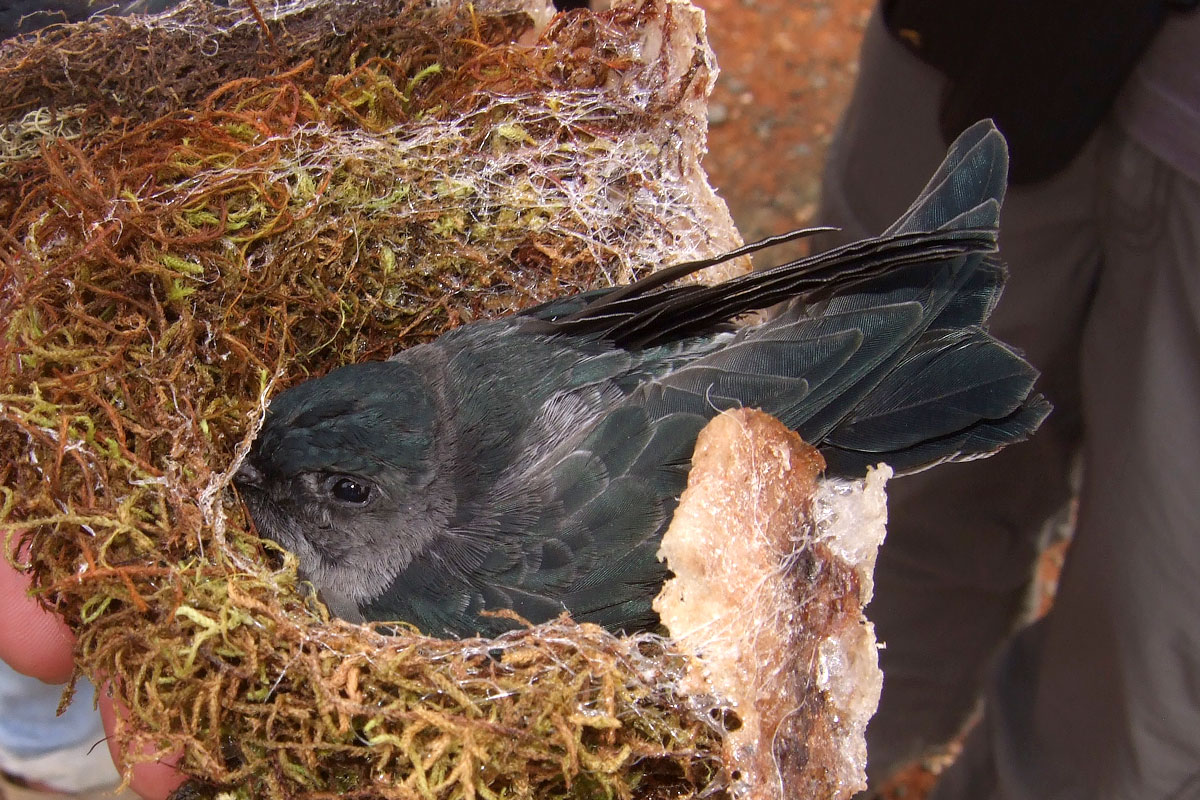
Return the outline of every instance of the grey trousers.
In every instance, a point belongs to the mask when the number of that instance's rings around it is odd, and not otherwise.
[[[869,777],[876,784],[905,762],[957,734],[983,697],[984,716],[934,794],[940,800],[1043,798],[1200,798],[1200,189],[1109,123],[1067,170],[1046,183],[1010,189],[1001,217],[1001,253],[1011,277],[990,326],[1000,338],[1020,348],[1043,373],[1040,386],[1057,408],[1034,438],[983,461],[943,466],[889,484],[890,529],[878,562],[876,592],[867,614],[877,624],[885,681],[879,712],[868,727]],[[865,34],[858,85],[829,156],[820,223],[840,226],[847,241],[880,232],[902,212],[935,169],[946,149],[935,122],[943,78],[888,37],[876,15]],[[1068,502],[1075,459],[1083,464],[1078,523],[1053,610],[1044,620],[1026,627],[1030,585],[1046,521]]]

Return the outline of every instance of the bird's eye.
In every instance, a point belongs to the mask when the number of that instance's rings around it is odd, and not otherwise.
[[[330,483],[330,492],[334,498],[343,503],[353,505],[363,505],[370,499],[372,487],[369,483],[345,476],[341,476],[333,479]]]

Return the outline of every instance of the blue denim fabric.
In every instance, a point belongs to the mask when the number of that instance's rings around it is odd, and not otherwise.
[[[93,706],[94,692],[93,686],[82,679],[79,683],[74,700],[62,716],[55,716],[62,690],[62,686],[50,685],[15,672],[6,664],[0,661],[0,749],[20,758],[29,758],[51,753],[71,747],[101,742],[104,734],[99,715]]]

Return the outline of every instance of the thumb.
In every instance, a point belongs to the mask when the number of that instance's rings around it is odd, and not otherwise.
[[[175,765],[183,753],[174,753],[159,760],[133,764],[130,788],[147,800],[164,800],[180,785],[186,780],[186,776],[176,770]],[[129,711],[112,696],[110,684],[106,683],[98,692],[99,707],[106,734],[106,740],[112,757],[119,770],[123,770],[126,763],[125,754],[116,740],[115,733],[119,720],[128,720]]]
[[[0,658],[21,673],[38,678],[48,683],[63,683],[69,679],[73,671],[73,656],[74,636],[60,617],[46,610],[28,592],[31,578],[11,565],[6,553],[0,553],[0,632]]]

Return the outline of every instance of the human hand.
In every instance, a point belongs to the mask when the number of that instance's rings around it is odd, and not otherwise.
[[[21,673],[38,678],[48,683],[63,683],[70,678],[74,668],[73,661],[74,636],[61,618],[44,609],[28,593],[29,577],[16,570],[0,553],[0,641],[0,658]],[[164,800],[185,778],[166,762],[151,762],[135,765],[131,785],[133,790],[147,800]],[[105,685],[96,692],[111,754],[119,770],[125,761],[116,746],[113,737],[118,711]]]

